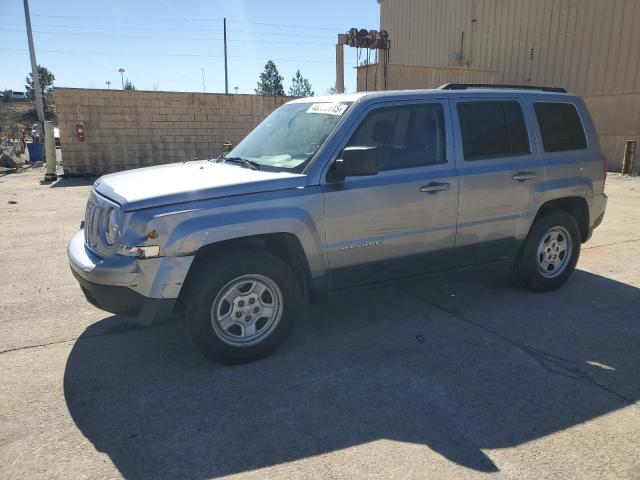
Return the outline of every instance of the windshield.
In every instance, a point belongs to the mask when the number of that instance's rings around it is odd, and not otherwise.
[[[302,170],[334,128],[349,106],[349,103],[294,103],[284,105],[273,112],[262,122],[230,152],[225,156],[230,159],[238,158],[250,161],[262,169],[290,170],[298,172]]]

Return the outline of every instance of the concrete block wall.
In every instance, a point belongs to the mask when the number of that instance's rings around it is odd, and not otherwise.
[[[64,175],[99,175],[128,169],[160,164],[215,157],[223,151],[223,143],[228,140],[235,145],[272,111],[290,99],[286,97],[269,97],[253,95],[235,95],[169,92],[56,88],[54,93],[61,141]],[[84,123],[85,142],[79,142],[76,133],[77,122]]]

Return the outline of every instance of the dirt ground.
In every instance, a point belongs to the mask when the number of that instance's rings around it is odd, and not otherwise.
[[[104,478],[201,479],[216,477],[354,479],[359,478],[640,479],[640,179],[611,175],[607,182],[608,208],[604,222],[583,249],[577,271],[567,285],[555,293],[535,294],[508,285],[504,267],[455,273],[340,294],[311,307],[288,343],[271,357],[246,366],[224,367],[207,362],[191,345],[177,321],[142,329],[87,304],[67,266],[66,243],[80,226],[90,181],[63,179],[51,185],[40,184],[43,170],[0,176],[0,479]]]

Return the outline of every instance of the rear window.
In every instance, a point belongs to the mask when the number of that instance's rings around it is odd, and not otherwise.
[[[462,137],[464,157],[466,161],[470,161],[526,154],[530,153],[528,137],[522,110],[518,102],[512,101],[504,102],[467,102],[458,104],[458,112]]]
[[[542,137],[544,150],[547,152],[554,152],[585,149],[587,146],[584,130],[577,111],[574,105],[566,103],[540,102],[535,102],[534,107]]]

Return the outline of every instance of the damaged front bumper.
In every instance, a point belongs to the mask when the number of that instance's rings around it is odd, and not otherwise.
[[[70,241],[67,251],[71,269],[88,301],[95,306],[108,312],[131,317],[138,323],[145,325],[168,318],[172,314],[187,273],[193,260],[194,256],[170,257],[162,257],[143,259],[115,255],[105,258],[99,257],[87,248],[84,241],[84,233],[81,229]]]

